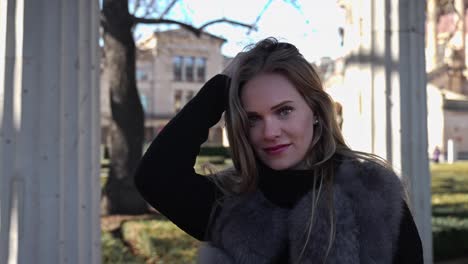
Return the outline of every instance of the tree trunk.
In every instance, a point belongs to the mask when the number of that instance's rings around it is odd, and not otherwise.
[[[135,46],[132,31],[134,24],[132,17],[128,12],[128,0],[103,0],[103,8],[102,12],[103,18],[105,63],[104,72],[109,78],[109,83],[111,110],[112,115],[109,133],[110,149],[110,168],[108,180],[104,188],[101,208],[104,214],[140,214],[148,212],[148,206],[136,189],[133,182],[133,174],[141,157],[144,131],[144,115],[138,94],[135,77]]]

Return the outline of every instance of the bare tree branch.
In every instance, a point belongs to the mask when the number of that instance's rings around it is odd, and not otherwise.
[[[143,17],[147,17],[150,14],[154,12],[155,8],[155,0],[151,0],[146,6],[146,11],[144,15],[143,16]]]
[[[210,21],[202,25],[199,29],[202,30],[207,27],[214,24],[219,23],[228,23],[234,25],[245,27],[249,29],[250,30],[256,30],[256,27],[252,25],[244,23],[237,21],[232,20],[224,18],[220,19],[218,19],[216,20]]]
[[[300,5],[297,0],[285,0],[284,2],[293,6],[294,8],[299,10],[300,9]]]
[[[168,19],[155,19],[149,18],[133,17],[134,23],[143,24],[173,24],[178,25],[192,32],[196,35],[198,36],[202,33],[199,29],[185,23],[179,21]]]
[[[257,30],[254,26],[240,22],[224,18],[211,21],[208,22],[197,28],[189,24],[174,20],[168,19],[154,19],[137,17],[133,17],[133,19],[134,23],[149,24],[173,24],[178,25],[190,31],[196,35],[199,36],[204,29],[209,26],[218,23],[227,23],[239,26],[245,27],[251,30]]]
[[[134,0],[135,4],[134,9],[132,15],[135,15],[136,14],[138,9],[140,8],[141,2],[143,0]]]
[[[253,27],[256,27],[258,22],[259,22],[261,18],[272,2],[274,0],[268,0],[268,1],[265,5],[262,10],[258,15],[254,23],[253,22]],[[247,35],[249,35],[251,31],[250,29],[247,33]]]
[[[173,0],[166,8],[161,14],[159,18],[162,19],[170,10],[175,4],[175,2],[176,4],[178,0]]]

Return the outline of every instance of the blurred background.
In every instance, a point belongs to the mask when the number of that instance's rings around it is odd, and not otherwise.
[[[407,186],[410,198],[410,205],[424,245],[425,263],[468,263],[468,85],[467,0],[335,0],[331,1],[309,0],[82,0],[78,1],[0,0],[0,159],[0,263],[194,263],[200,243],[183,232],[145,202],[133,186],[133,172],[146,149],[161,130],[210,78],[221,72],[234,56],[248,45],[270,36],[294,44],[320,75],[325,89],[335,101],[338,123],[350,148],[377,154],[389,161]],[[218,171],[232,166],[226,132],[222,120],[210,130],[209,138],[202,146],[195,168],[202,175],[204,164],[212,164]]]
[[[381,13],[384,17],[391,11],[389,6],[372,3],[368,7],[355,1],[242,1],[180,1],[130,1],[128,7],[130,13],[149,20],[136,23],[132,31],[136,47],[136,63],[135,74],[138,94],[145,116],[143,138],[145,148],[171,118],[194,96],[204,83],[223,69],[235,55],[248,45],[270,36],[296,45],[303,55],[320,73],[325,89],[335,100],[339,123],[349,144],[355,149],[377,153],[390,160],[395,156],[379,144],[384,141],[376,133],[393,129],[388,122],[380,122],[389,112],[374,106],[381,100],[375,93],[390,93],[378,90],[375,78],[380,66],[367,66],[362,52],[364,44],[359,47],[359,72],[366,72],[350,83],[353,65],[351,57],[356,54],[356,42],[366,34],[377,34],[378,26],[371,25],[366,29],[362,24],[368,11],[375,21]],[[454,259],[467,263],[468,237],[468,104],[466,25],[468,18],[464,1],[433,1],[426,1],[424,27],[425,75],[427,82],[417,96],[427,96],[427,139],[427,159],[430,163],[430,171],[432,194],[432,227],[434,259],[438,261]],[[192,262],[198,244],[158,214],[140,216],[149,220],[127,220],[120,214],[102,217],[103,235],[103,260],[111,262],[128,258],[134,261],[181,263]],[[231,166],[225,129],[222,121],[211,129],[208,141],[203,145],[196,167],[201,174],[200,164],[208,162],[221,169]],[[101,79],[102,177],[104,185],[108,177],[109,151],[112,144],[110,138],[112,118],[109,100],[109,75],[102,74]],[[373,62],[381,60],[378,45],[369,42]],[[159,22],[162,18],[174,20],[187,25]],[[401,170],[402,165],[394,161],[394,168]],[[104,42],[102,48],[104,57],[108,48]],[[417,68],[424,65],[410,60]],[[411,115],[402,111],[400,115]],[[356,35],[356,23],[359,31]]]

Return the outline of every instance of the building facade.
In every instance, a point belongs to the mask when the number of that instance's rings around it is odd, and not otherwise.
[[[464,19],[460,19],[458,14],[465,13],[467,9],[461,6],[464,1],[455,1],[455,6],[446,1],[428,1],[426,28],[426,42],[427,104],[428,145],[427,150],[428,156],[433,160],[435,150],[440,151],[440,161],[463,159],[468,159],[468,84],[467,79],[468,73],[466,69],[468,54],[465,42],[461,41],[462,31],[466,32],[464,24],[468,22],[468,16],[465,15]],[[369,118],[365,106],[370,103],[364,91],[356,88],[350,89],[344,86],[347,58],[339,58],[332,61],[328,59],[322,60],[318,67],[322,72],[325,87],[337,102],[344,105],[342,111],[346,112],[345,123],[359,123]],[[350,143],[359,148],[363,148],[373,152],[372,142],[367,141],[372,132],[372,125],[366,130],[369,136],[365,137],[356,137],[352,126],[344,126]],[[454,8],[459,8],[465,12],[459,12]],[[368,82],[365,77],[362,82]],[[373,114],[377,116],[381,114],[377,113]]]
[[[436,149],[440,149],[442,160],[453,161],[459,159],[468,159],[468,73],[467,69],[468,59],[467,33],[466,32],[468,17],[466,13],[468,2],[463,0],[447,1],[430,0],[427,4],[426,45],[426,63],[428,86],[428,146],[430,154]]]
[[[145,144],[149,143],[165,125],[188,101],[192,99],[205,82],[215,75],[221,72],[226,58],[221,53],[221,47],[226,40],[210,34],[204,33],[199,37],[184,29],[178,29],[161,32],[156,32],[142,39],[137,42],[136,80],[141,102],[145,113]],[[101,98],[102,126],[102,141],[105,145],[110,117],[108,89],[105,84],[107,76],[102,76],[101,80],[102,94]],[[223,145],[223,130],[221,122],[211,129],[206,145]]]

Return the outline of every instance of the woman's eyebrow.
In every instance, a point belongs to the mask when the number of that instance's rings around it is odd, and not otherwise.
[[[290,103],[294,102],[290,100],[286,100],[284,101],[279,103],[271,107],[270,110],[275,110],[289,103]],[[246,111],[246,114],[249,115],[258,115],[258,113],[254,111]]]
[[[270,108],[272,109],[269,110],[274,110],[279,108],[286,104],[294,102],[290,100],[285,100],[287,101],[284,101]]]

